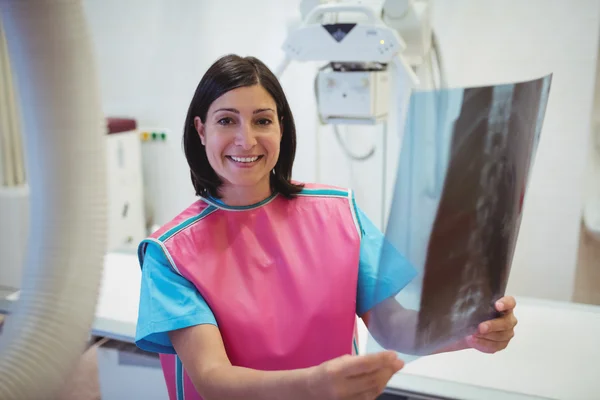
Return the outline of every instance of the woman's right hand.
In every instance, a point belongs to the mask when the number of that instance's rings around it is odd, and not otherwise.
[[[309,390],[312,398],[321,400],[374,400],[382,393],[391,377],[404,366],[404,362],[397,358],[396,352],[387,351],[363,356],[353,356],[347,355],[331,360],[311,369],[309,375]]]

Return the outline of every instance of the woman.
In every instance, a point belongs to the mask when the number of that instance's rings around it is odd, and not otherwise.
[[[231,55],[217,60],[202,77],[189,107],[184,134],[184,146],[196,194],[201,198],[142,243],[139,252],[143,275],[136,343],[142,350],[159,352],[171,399],[376,399],[392,375],[404,366],[393,351],[361,356],[356,355],[356,314],[362,319],[384,347],[406,353],[415,352],[414,336],[415,313],[402,308],[393,298],[415,275],[415,271],[401,254],[378,260],[386,239],[357,206],[351,191],[290,181],[296,145],[294,119],[282,88],[273,73],[259,60]],[[473,347],[489,353],[505,348],[511,338],[516,320],[513,314],[514,298],[506,297],[497,304],[502,317],[482,324],[479,333],[443,351]],[[380,262],[387,262],[387,276],[377,276]],[[377,324],[368,321],[377,312]]]

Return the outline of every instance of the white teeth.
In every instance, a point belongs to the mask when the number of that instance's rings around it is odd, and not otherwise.
[[[256,161],[259,157],[258,156],[254,157],[235,157],[231,156],[232,159],[237,162],[248,163]]]

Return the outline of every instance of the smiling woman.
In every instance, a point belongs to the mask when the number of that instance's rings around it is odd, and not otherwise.
[[[220,59],[212,65],[199,83],[189,108],[184,131],[184,147],[197,195],[218,198],[231,205],[238,205],[241,199],[257,202],[267,197],[274,191],[288,197],[298,193],[303,187],[291,183],[292,166],[295,158],[296,136],[294,119],[285,95],[277,79],[263,63],[252,57],[242,58],[231,54]]]
[[[321,185],[292,183],[291,176],[297,142],[293,116],[279,81],[264,64],[255,58],[230,55],[217,60],[202,77],[189,107],[184,134],[184,147],[195,189],[199,199],[141,243],[139,249],[142,278],[136,344],[144,350],[160,353],[170,399],[234,399],[341,400],[376,399],[392,375],[404,366],[393,351],[354,357],[357,353],[357,314],[385,347],[406,353],[414,349],[414,313],[401,307],[393,298],[416,274],[409,262],[386,242],[384,236],[357,205],[352,191]],[[508,299],[501,304],[506,317],[486,325],[491,336],[470,341],[491,352],[505,347],[512,336],[514,304]],[[465,348],[463,341],[451,349]],[[387,258],[379,260],[385,247]]]
[[[232,203],[239,198],[250,197],[258,201],[269,196],[271,190],[270,173],[275,167],[280,153],[279,145],[282,138],[282,126],[277,117],[276,106],[273,99],[263,87],[258,84],[251,86],[234,89],[215,100],[208,110],[208,114],[204,123],[198,115],[194,119],[195,127],[206,150],[208,161],[222,181],[223,186],[218,190],[225,202]],[[245,196],[240,196],[239,190],[249,191]],[[234,188],[239,188],[233,194]]]

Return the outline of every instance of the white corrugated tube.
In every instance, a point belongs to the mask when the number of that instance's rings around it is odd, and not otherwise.
[[[87,340],[95,311],[106,243],[106,220],[105,131],[96,71],[90,38],[81,2],[77,0],[0,0],[0,13],[4,27],[21,107],[25,147],[26,167],[30,184],[30,233],[23,276],[21,295],[14,314],[8,321],[1,339],[0,368],[0,400],[55,399],[65,379],[75,366]]]

